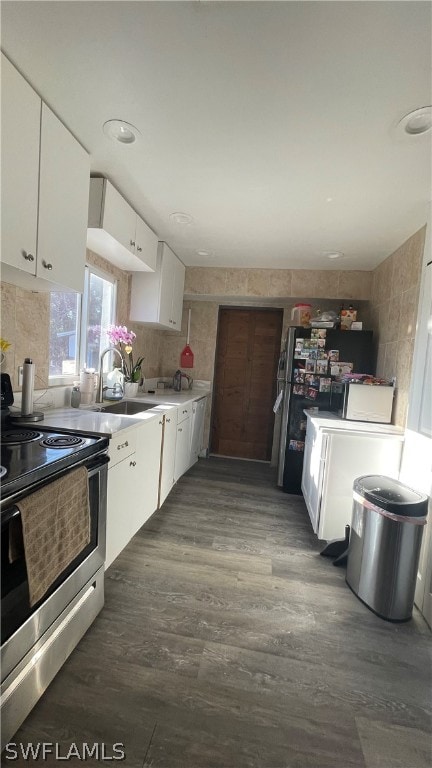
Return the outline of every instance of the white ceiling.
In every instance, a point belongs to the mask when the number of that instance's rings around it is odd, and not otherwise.
[[[136,2],[100,0],[96,2],[26,2],[2,0],[1,48],[91,154],[91,170],[107,176],[155,231],[188,265],[289,268],[372,269],[424,223],[430,193],[431,135],[400,141],[392,133],[392,126],[409,111],[431,103],[431,4],[427,2]],[[111,118],[120,118],[137,126],[143,135],[140,143],[127,147],[114,143],[102,133],[102,123]],[[194,219],[187,227],[174,224],[168,216],[177,211],[189,213]],[[330,262],[321,252],[338,250],[347,254],[344,260]],[[198,248],[214,252],[212,257],[197,256]]]

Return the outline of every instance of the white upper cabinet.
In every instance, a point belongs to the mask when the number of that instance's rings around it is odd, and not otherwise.
[[[156,268],[158,241],[158,237],[147,225],[140,216],[136,215],[136,226],[134,242],[135,252],[138,258],[146,265],[148,269],[154,271]]]
[[[153,274],[133,274],[132,281],[130,319],[152,325],[177,331],[181,329],[185,270],[184,266],[165,242],[160,242],[158,248],[156,270]]]
[[[40,138],[41,100],[2,53],[1,60],[1,202],[2,224],[1,240],[2,262],[34,275],[36,270],[39,154]]]
[[[2,55],[2,102],[1,119],[2,137],[1,156],[2,180],[2,279],[25,288],[41,291],[60,290],[73,290],[79,292],[83,291],[86,248],[86,234],[90,165],[88,154],[5,57]]]
[[[39,206],[39,218],[37,275],[59,284],[64,284],[78,292],[83,292],[86,248],[86,223],[88,207],[89,187],[89,157],[87,153],[45,104],[42,105]]]
[[[156,265],[158,238],[108,180],[104,178],[90,178],[90,195],[88,215],[87,245],[92,250],[122,269],[132,271],[155,271]]]

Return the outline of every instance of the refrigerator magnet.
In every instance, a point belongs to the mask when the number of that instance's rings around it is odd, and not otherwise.
[[[318,394],[318,390],[312,387],[307,388],[306,397],[308,399],[314,400],[316,399]]]
[[[331,378],[321,378],[320,381],[319,391],[322,392],[330,392],[331,390]]]
[[[310,358],[306,360],[305,365],[305,369],[307,373],[315,373],[316,369],[316,365],[317,361],[314,359]]]
[[[329,361],[334,362],[338,362],[339,360],[339,350],[329,350],[328,355],[328,357]]]
[[[290,440],[289,443],[289,450],[296,451],[304,451],[304,441],[294,440]]]
[[[328,369],[328,363],[327,359],[318,359],[316,362],[316,373],[319,374],[326,374]]]
[[[304,396],[305,392],[305,388],[303,385],[299,384],[295,384],[293,387],[293,394],[295,395],[299,395]]]

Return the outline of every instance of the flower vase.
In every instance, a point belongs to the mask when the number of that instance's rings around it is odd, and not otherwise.
[[[124,382],[124,396],[127,398],[136,397],[138,393],[138,389],[139,383],[137,382]]]

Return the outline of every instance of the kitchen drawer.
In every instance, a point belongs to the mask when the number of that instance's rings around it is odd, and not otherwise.
[[[109,451],[110,461],[109,468],[114,466],[121,461],[135,452],[136,448],[136,431],[124,431],[114,435],[110,441],[109,446]]]
[[[179,424],[183,421],[191,416],[192,412],[192,403],[186,403],[188,404],[180,405],[178,408],[178,424]]]

